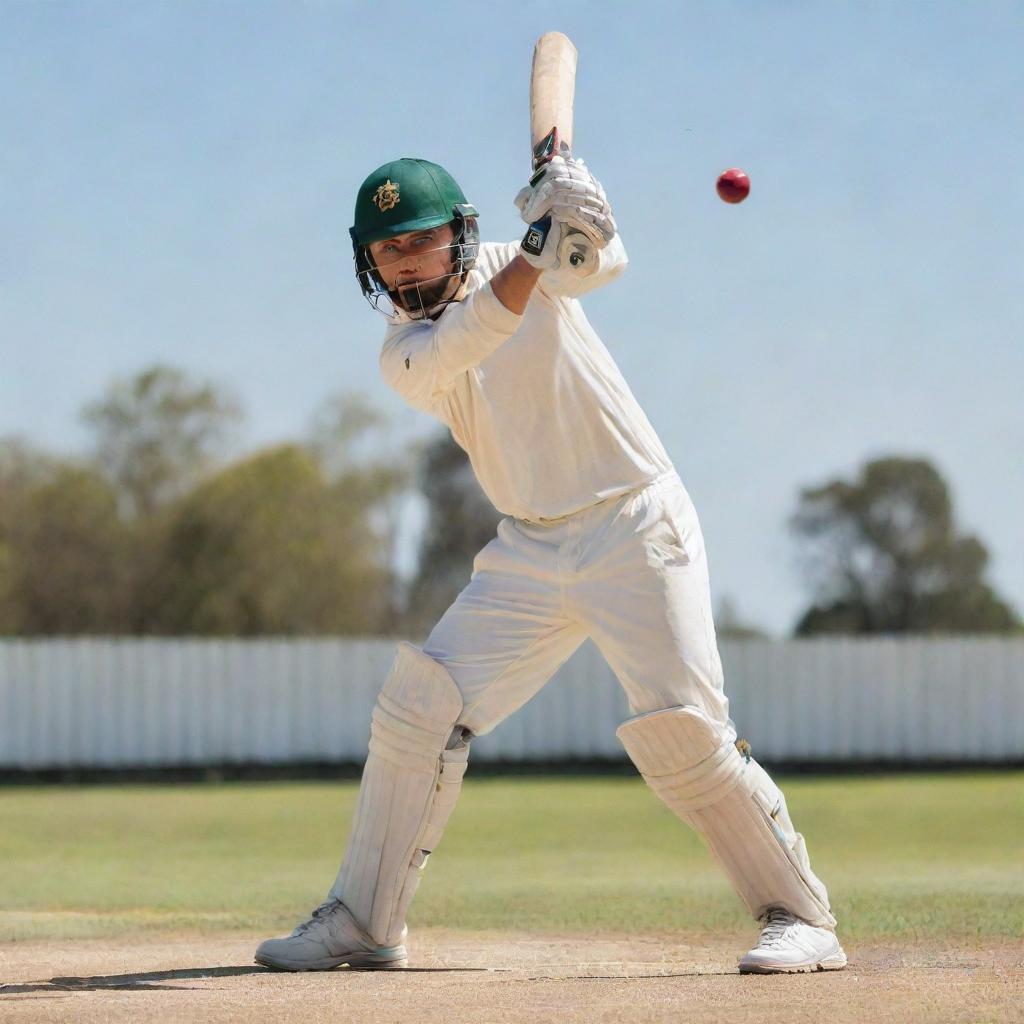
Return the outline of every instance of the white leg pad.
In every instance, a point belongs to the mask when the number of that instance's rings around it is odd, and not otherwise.
[[[428,856],[439,840],[457,799],[468,761],[468,733],[455,725],[464,707],[460,691],[445,668],[410,644],[401,643],[373,713],[369,751],[356,806],[348,848],[331,896],[342,901],[356,920],[380,946],[398,945],[403,939],[405,916]]]
[[[834,929],[836,922],[830,911],[826,888],[811,870],[803,838],[793,828],[782,793],[761,766],[740,754],[736,747],[706,715],[697,707],[681,706],[642,715],[626,721],[616,733],[645,780],[666,805],[698,832],[755,918],[761,918],[771,906],[782,906],[809,924]]]

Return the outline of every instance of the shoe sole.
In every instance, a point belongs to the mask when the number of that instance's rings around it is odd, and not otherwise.
[[[739,974],[778,974],[809,973],[844,969],[848,962],[845,954],[841,949],[820,961],[795,965],[773,965],[757,963],[746,964],[741,963],[739,967]]]
[[[404,949],[399,947],[394,950],[378,952],[352,953],[344,956],[324,958],[314,961],[292,961],[265,955],[255,955],[255,962],[266,967],[290,972],[321,971],[332,970],[344,965],[353,970],[378,970],[401,969],[408,967],[408,959]]]

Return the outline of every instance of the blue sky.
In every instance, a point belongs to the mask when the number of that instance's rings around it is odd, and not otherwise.
[[[248,411],[245,448],[302,435],[317,404],[338,389],[363,389],[411,436],[434,430],[431,420],[402,406],[377,377],[380,319],[366,307],[352,278],[347,234],[355,189],[369,169],[397,155],[423,156],[448,166],[480,209],[484,238],[507,239],[522,231],[511,201],[527,173],[529,56],[536,36],[554,27],[568,33],[580,48],[575,147],[606,185],[632,262],[626,277],[587,301],[587,310],[665,442],[697,504],[708,541],[714,592],[731,596],[744,616],[781,633],[805,604],[785,524],[800,486],[854,471],[866,458],[893,453],[933,458],[953,486],[960,522],[990,545],[995,583],[1024,609],[1024,60],[1024,6],[1008,3],[523,3],[492,8],[470,3],[0,2],[0,429],[68,452],[85,447],[78,411],[109,382],[157,361],[173,363],[232,390]],[[735,164],[749,171],[754,188],[746,204],[729,208],[714,195],[717,172]]]

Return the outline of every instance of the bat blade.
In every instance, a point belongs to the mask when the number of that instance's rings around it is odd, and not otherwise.
[[[574,127],[573,108],[578,55],[575,46],[562,32],[548,32],[539,39],[534,49],[530,89],[531,152],[538,167],[556,154],[566,156],[571,154]]]
[[[577,50],[567,36],[559,32],[548,32],[539,39],[534,48],[530,87],[531,161],[535,173],[531,183],[536,181],[543,166],[557,155],[567,158],[571,156],[573,139],[575,78],[578,60]],[[537,255],[542,249],[551,225],[550,217],[546,217],[530,226],[524,246]],[[589,245],[580,233],[573,232],[569,261],[573,267],[581,267],[589,259]]]

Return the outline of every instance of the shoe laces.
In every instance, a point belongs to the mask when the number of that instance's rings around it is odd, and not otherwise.
[[[759,939],[758,946],[764,948],[775,948],[781,945],[789,928],[798,923],[798,919],[788,911],[781,907],[772,907],[766,913],[764,919],[764,925]]]
[[[313,910],[310,919],[298,925],[295,930],[294,935],[300,935],[304,933],[309,929],[320,922],[321,919],[329,916],[340,903],[340,900],[334,899],[328,899]]]

